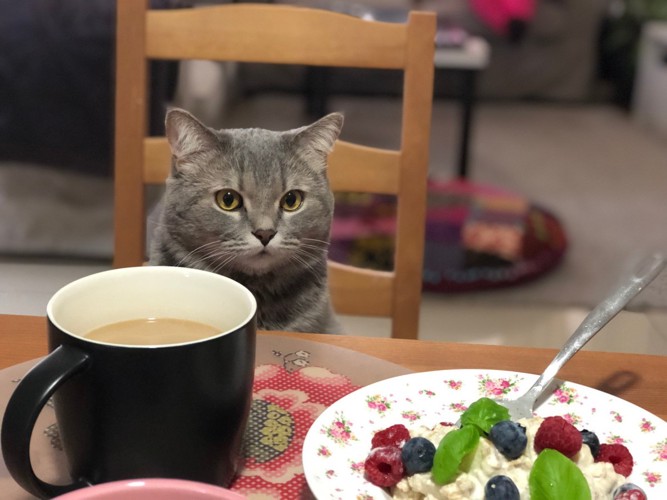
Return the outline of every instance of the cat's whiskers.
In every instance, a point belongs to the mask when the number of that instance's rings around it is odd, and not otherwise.
[[[197,248],[184,257],[179,263],[179,265],[184,265],[187,267],[195,266],[201,269],[208,270],[209,266],[208,262],[211,258],[215,259],[230,252],[220,247],[219,242],[211,242],[217,244],[215,245],[207,244]],[[207,246],[212,246],[205,251],[201,251]]]
[[[312,266],[312,264],[308,262],[298,255],[296,254],[292,254],[289,258],[289,259],[298,263],[308,272],[318,278],[319,276],[315,269]]]
[[[217,241],[212,241],[202,245],[194,249],[187,254],[182,258],[180,259],[176,265],[176,267],[180,267],[190,256],[201,251],[206,248],[212,246],[216,246],[220,244],[220,242],[216,240]]]
[[[331,244],[330,243],[329,241],[312,238],[309,238],[305,237],[301,239],[304,241],[310,241],[315,242],[327,247]]]
[[[301,248],[305,250],[315,250],[319,252],[326,253],[328,248],[324,248],[319,246],[307,244],[301,244],[299,248]]]
[[[217,248],[211,249],[204,253],[200,253],[197,255],[197,259],[193,261],[193,264],[196,265],[205,270],[210,270],[212,266],[217,264],[221,258],[225,258],[230,255],[235,255],[227,250],[223,248],[215,247]]]
[[[232,253],[227,255],[222,262],[221,262],[211,271],[214,273],[218,273],[227,265],[237,258],[239,254],[235,253]],[[222,254],[221,257],[223,256]]]
[[[316,280],[320,280],[321,274],[315,266],[315,264],[312,259],[308,259],[308,257],[312,258],[314,256],[305,249],[298,247],[295,252],[291,253],[289,259],[297,262],[300,264],[310,273],[314,276]]]
[[[218,246],[214,249],[202,255],[200,262],[205,269],[218,274],[222,269],[242,254],[247,247],[243,244],[238,244],[231,242],[224,242],[218,241]]]
[[[319,246],[306,244],[302,243],[294,248],[295,251],[310,258],[313,258],[317,260],[321,259],[323,255],[327,256],[328,248],[324,248]]]

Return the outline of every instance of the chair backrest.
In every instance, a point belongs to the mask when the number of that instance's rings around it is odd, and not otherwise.
[[[283,5],[235,4],[183,9],[149,10],[147,0],[117,0],[115,163],[114,267],[141,265],[146,259],[145,239],[146,223],[144,200],[146,184],[163,184],[169,173],[171,162],[170,149],[165,137],[147,137],[147,63],[151,60],[205,59],[209,60],[368,68],[403,69],[404,77],[400,150],[384,150],[338,140],[330,157],[329,179],[333,191],[389,194],[397,196],[397,215],[394,268],[391,272],[380,272],[329,262],[329,281],[334,307],[339,314],[391,317],[393,337],[417,338],[421,295],[429,145],[433,82],[433,62],[436,22],[434,13],[411,12],[406,23],[374,22],[331,11]]]

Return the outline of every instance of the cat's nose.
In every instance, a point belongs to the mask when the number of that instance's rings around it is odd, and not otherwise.
[[[275,230],[267,229],[259,229],[252,233],[264,246],[268,245],[271,239],[275,236],[276,232]]]

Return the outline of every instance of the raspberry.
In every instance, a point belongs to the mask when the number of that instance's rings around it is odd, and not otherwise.
[[[397,424],[380,431],[376,432],[372,439],[372,448],[387,446],[394,446],[399,448],[411,438],[408,430],[403,424]]]
[[[364,464],[365,472],[365,478],[374,485],[382,487],[391,487],[398,483],[402,478],[404,474],[404,467],[401,458],[401,450],[394,446],[381,446],[373,449],[368,456]]]
[[[616,473],[620,474],[627,477],[632,473],[633,467],[633,457],[627,448],[621,444],[601,444],[598,455],[595,460],[597,462],[608,462],[612,464]]]
[[[535,434],[534,449],[538,453],[547,448],[556,450],[571,459],[582,447],[582,435],[575,427],[560,416],[546,417]]]
[[[411,475],[417,473],[426,472],[431,470],[436,450],[435,445],[430,441],[422,437],[415,437],[406,442],[401,451],[401,458],[407,475]]]
[[[632,483],[627,483],[622,485],[615,490],[612,495],[613,500],[647,500],[647,497],[644,491],[638,486]]]
[[[497,423],[491,427],[489,434],[489,438],[501,454],[509,460],[514,460],[523,454],[527,444],[526,429],[521,425],[513,421],[505,420]]]

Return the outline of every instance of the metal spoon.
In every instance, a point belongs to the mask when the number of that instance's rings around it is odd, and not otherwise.
[[[667,264],[666,256],[659,254],[654,254],[645,260],[628,281],[623,284],[591,311],[567,341],[553,360],[529,390],[519,398],[510,400],[503,399],[496,401],[508,409],[512,420],[531,417],[536,402],[542,393],[547,388],[564,364],[576,353],[612,319],[623,309],[628,302],[638,294],[661,273]]]

